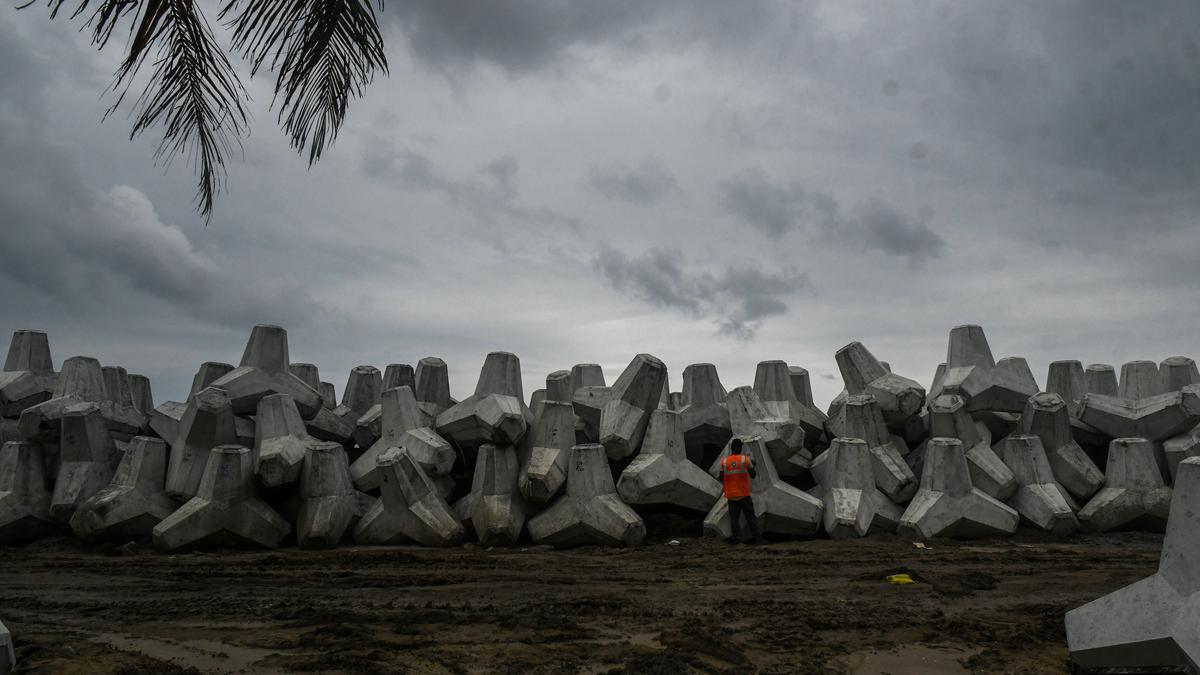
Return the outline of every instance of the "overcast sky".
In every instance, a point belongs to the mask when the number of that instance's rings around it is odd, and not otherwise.
[[[610,383],[636,352],[650,352],[667,362],[674,391],[687,363],[713,362],[727,388],[751,383],[757,361],[780,358],[813,371],[815,396],[823,406],[841,387],[832,353],[857,339],[900,372],[927,384],[956,323],[982,323],[996,356],[1025,355],[1041,383],[1052,359],[1111,362],[1197,353],[1200,270],[1200,3],[1068,1],[767,2],[608,0],[603,2],[395,0],[383,14],[391,73],[353,105],[338,143],[313,170],[291,151],[274,121],[267,78],[252,81],[254,126],[208,227],[193,211],[194,179],[183,160],[166,170],[153,164],[154,137],[130,143],[124,113],[102,120],[120,39],[98,54],[74,23],[47,20],[44,6],[0,9],[0,330],[47,329],[56,363],[81,353],[151,376],[157,401],[182,397],[199,362],[238,360],[253,323],[278,323],[289,329],[292,361],[314,361],[341,392],[351,366],[445,358],[456,397],[471,393],[485,353],[502,349],[520,355],[527,397],[550,372],[580,362],[601,362]]]

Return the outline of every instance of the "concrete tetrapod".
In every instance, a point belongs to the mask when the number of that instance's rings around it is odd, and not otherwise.
[[[788,366],[789,373],[795,395],[802,404],[809,407],[815,407],[812,394],[810,375],[807,369],[797,366]]]
[[[58,374],[54,373],[47,335],[43,331],[19,330],[13,333],[3,370],[0,374],[0,416],[7,418],[18,418],[25,409],[51,399],[55,389]]]
[[[1103,485],[1104,479],[1102,472],[1074,440],[1067,404],[1060,395],[1052,393],[1039,393],[1028,400],[1020,422],[1021,433],[1038,435],[1053,473],[1054,479],[1077,500],[1087,500]]]
[[[753,389],[772,416],[789,419],[801,427],[804,433],[805,444],[811,449],[822,449],[827,415],[821,411],[803,404],[797,396],[791,382],[790,370],[786,362],[779,360],[762,361],[757,365]]]
[[[355,423],[353,438],[360,448],[368,448],[376,442],[382,433],[382,405],[377,402],[361,415]],[[407,364],[389,364],[385,369],[383,376],[383,386],[381,392],[402,386],[406,386],[416,391],[414,368]],[[424,426],[432,425],[436,415],[426,414],[422,411],[426,419]]]
[[[276,548],[292,530],[291,525],[266,503],[255,496],[254,485],[255,477],[251,449],[236,445],[220,445],[210,451],[196,496],[153,528],[152,534],[155,545],[164,552],[213,545],[247,546],[269,548]]]
[[[1085,370],[1085,385],[1087,393],[1114,397],[1118,395],[1118,384],[1115,369],[1109,364],[1089,364]]]
[[[343,391],[342,403],[332,409],[324,408],[317,413],[308,424],[310,435],[321,440],[338,442],[349,448],[356,442],[355,432],[360,421],[379,405],[382,388],[382,375],[377,368],[367,365],[361,365],[353,368],[349,376],[346,387]]]
[[[172,444],[165,487],[167,494],[177,499],[189,499],[196,495],[208,463],[208,455],[213,447],[236,443],[236,430],[234,416],[228,395],[221,389],[211,386],[197,394],[189,403],[179,426],[178,435]]]
[[[576,437],[586,439],[587,443],[598,442],[600,438],[600,422],[603,408],[612,398],[612,390],[609,386],[594,385],[583,387],[575,391],[572,398],[572,405],[577,419],[576,426]]]
[[[86,541],[115,540],[126,540],[150,536],[154,527],[177,509],[177,503],[165,494],[164,487],[167,459],[167,446],[161,439],[139,436],[130,442],[111,482],[105,487],[78,506],[70,520],[70,525],[75,534]]]
[[[754,504],[754,512],[760,523],[763,533],[802,536],[815,535],[822,523],[823,505],[820,500],[780,479],[774,461],[760,439],[752,437],[744,439],[744,453],[751,455],[757,468],[757,475],[751,479],[751,491]],[[705,518],[703,526],[706,534],[724,539],[732,537],[727,501],[722,495]],[[751,534],[743,530],[747,539]]]
[[[977,325],[962,325],[952,329],[949,340],[945,373],[940,382],[940,393],[956,394],[963,398],[969,412],[985,411],[1018,413],[1022,411],[1026,400],[1038,391],[1036,383],[1025,377],[1020,370],[1008,367],[998,369],[982,328]]]
[[[684,442],[688,459],[700,466],[708,465],[729,441],[733,434],[729,412],[726,406],[727,392],[721,383],[715,365],[707,363],[689,365],[684,369],[680,412],[682,419]]]
[[[178,435],[179,425],[187,407],[196,394],[209,386],[212,382],[233,369],[233,365],[217,362],[204,362],[194,375],[186,402],[166,401],[156,407],[148,413],[150,429],[169,444],[174,442]],[[253,440],[253,432],[248,439]],[[254,425],[249,422],[249,428]]]
[[[300,548],[312,549],[336,547],[363,516],[374,500],[354,489],[350,476],[347,455],[342,445],[335,442],[314,441],[307,444],[300,479],[296,525],[297,542]]]
[[[1179,390],[1188,385],[1195,384],[1200,384],[1200,373],[1194,360],[1190,358],[1181,356],[1175,356],[1167,358],[1160,363],[1158,368],[1160,376],[1160,390],[1165,393]]]
[[[60,435],[63,411],[71,405],[87,402],[101,403],[106,397],[101,366],[98,360],[84,356],[74,356],[64,361],[53,392],[49,399],[20,411],[19,426],[20,435],[27,440],[39,442],[57,442]]]
[[[1178,465],[1184,460],[1190,457],[1200,456],[1200,429],[1194,428],[1191,432],[1163,441],[1163,454],[1172,484],[1176,483],[1178,472]]]
[[[1152,361],[1142,360],[1128,362],[1122,365],[1117,395],[1118,398],[1133,399],[1141,399],[1163,394],[1162,381],[1157,365]]]
[[[20,441],[8,441],[0,449],[0,542],[4,543],[30,541],[52,531],[57,527],[50,515],[51,493],[47,490],[44,478],[42,452],[38,444]]]
[[[114,469],[119,460],[116,447],[97,403],[81,403],[66,407],[62,417],[62,440],[60,448],[60,464],[54,486],[50,509],[51,517],[64,524],[68,523],[79,505],[108,485],[112,479]]]
[[[841,539],[866,536],[870,532],[895,532],[905,509],[876,488],[872,453],[865,440],[854,438],[836,438],[826,452],[820,456],[824,458],[821,482],[811,491],[811,495],[823,502],[823,527],[832,539]]]
[[[1186,432],[1200,424],[1200,385],[1187,385],[1180,390],[1138,399],[1114,397],[1089,393],[1083,402],[1080,418],[1083,422],[1114,438],[1145,438],[1151,441],[1160,442]]]
[[[804,447],[805,431],[791,419],[772,415],[752,388],[743,386],[732,390],[725,401],[730,413],[731,425],[735,436],[743,439],[756,438],[772,458],[775,471],[786,477],[798,477],[806,475],[811,468],[812,456],[809,450]],[[719,475],[719,460],[728,452],[726,447],[710,467],[709,473],[715,477]]]
[[[7,673],[15,668],[16,662],[13,640],[10,632],[4,624],[0,621],[0,673]]]
[[[350,474],[357,488],[364,491],[370,491],[379,487],[381,470],[376,463],[380,456],[394,448],[402,448],[432,477],[447,476],[457,458],[454,449],[446,440],[427,425],[413,392],[409,387],[404,386],[384,391],[381,398],[381,436],[350,466]]]
[[[278,393],[285,393],[291,395],[303,419],[311,419],[322,407],[322,397],[318,392],[292,373],[289,367],[289,355],[287,331],[279,326],[265,325],[256,325],[253,329],[238,367],[214,381],[210,384],[226,392],[236,414],[254,414],[260,399],[267,395]]]
[[[254,450],[255,472],[264,486],[275,487],[295,483],[300,477],[310,438],[296,405],[289,394],[273,394],[263,397],[258,403],[256,419],[256,434]]]
[[[845,384],[846,395],[869,394],[875,398],[889,429],[898,434],[904,433],[911,421],[920,414],[926,399],[925,389],[914,380],[891,373],[861,342],[853,342],[838,350],[834,355]],[[829,416],[834,418],[846,397],[840,396],[830,405]]]
[[[626,459],[636,453],[642,442],[651,413],[658,408],[664,389],[667,385],[667,370],[662,361],[649,354],[637,354],[610,389],[610,397],[601,410],[599,428],[599,441],[605,448],[610,460],[617,461]]]
[[[527,510],[526,502],[518,487],[519,463],[515,449],[510,446],[500,447],[490,444],[483,444],[478,451],[471,491],[456,503],[454,509],[458,518],[475,537],[482,547],[513,545],[518,540],[525,525]]]
[[[419,406],[428,418],[428,422],[432,424],[437,417],[456,403],[450,393],[447,364],[441,359],[436,357],[424,357],[418,363],[415,370],[415,384],[414,393]]]
[[[1082,363],[1076,360],[1061,360],[1050,363],[1047,375],[1046,392],[1059,395],[1068,405],[1077,406],[1083,399],[1087,393],[1086,381]]]
[[[518,489],[525,497],[533,501],[546,502],[558,494],[566,482],[572,448],[575,444],[575,414],[572,405],[556,401],[545,401],[542,407],[542,412],[535,422],[531,434],[528,451],[518,472]]]
[[[1165,528],[1171,501],[1171,488],[1167,487],[1155,456],[1154,444],[1143,438],[1120,438],[1111,442],[1105,475],[1105,486],[1077,513],[1081,525],[1091,530],[1103,532],[1119,529],[1141,529],[1161,532]]]
[[[1172,502],[1158,573],[1066,613],[1065,625],[1070,658],[1081,669],[1110,668],[1120,672],[1144,669],[1148,672],[1179,672],[1189,669],[1193,672],[1200,670],[1200,516],[1200,458],[1191,458],[1181,464],[1179,478]]]
[[[962,442],[973,485],[982,491],[998,499],[1005,500],[1016,491],[1016,483],[1012,473],[991,448],[991,435],[981,423],[975,422],[967,412],[962,398],[956,395],[944,394],[934,398],[929,407],[931,437],[956,438]],[[921,473],[927,458],[929,440],[924,445],[908,455],[906,460],[915,473]]]
[[[641,517],[618,497],[608,465],[606,448],[598,443],[572,446],[566,493],[542,512],[528,521],[529,533],[535,542],[561,547],[595,544],[611,546],[636,546],[645,538],[645,525]]]
[[[903,536],[924,539],[939,537],[981,537],[1011,535],[1016,531],[1019,521],[1018,512],[992,496],[974,487],[963,442],[956,438],[935,437],[929,440],[920,488],[902,516],[898,531]]]
[[[623,471],[617,483],[617,491],[622,500],[629,505],[667,504],[705,513],[709,511],[722,494],[722,485],[687,457],[685,446],[682,414],[667,410],[656,410],[651,417],[640,453]]]
[[[903,440],[890,434],[883,413],[872,394],[851,394],[846,397],[837,415],[829,419],[830,434],[836,438],[853,438],[863,440],[869,448],[874,477],[874,485],[891,499],[899,503],[907,502],[917,490],[917,480],[913,470],[906,462],[904,457],[909,452]],[[824,461],[828,459],[825,452],[813,460],[812,472],[817,483],[823,482]]]
[[[452,546],[461,542],[465,534],[463,527],[430,478],[410,455],[398,448],[394,448],[378,457],[381,496],[354,528],[354,541],[359,544],[397,544],[414,542],[433,547]]]
[[[1016,493],[1009,499],[1010,506],[1014,507],[1023,518],[1040,528],[1064,536],[1074,533],[1078,528],[1078,522],[1071,507],[1070,498],[1055,481],[1055,477],[1039,437],[1035,435],[1015,434],[1006,437],[998,445],[1000,456],[1013,473],[1018,485]]]
[[[507,352],[492,352],[487,355],[474,394],[438,415],[436,421],[437,433],[463,447],[476,447],[481,444],[517,445],[527,431],[533,417],[524,400],[519,357]]]

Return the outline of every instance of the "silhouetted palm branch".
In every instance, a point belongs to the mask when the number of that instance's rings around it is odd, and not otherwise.
[[[161,127],[163,136],[155,156],[167,162],[186,154],[199,178],[196,209],[206,217],[211,217],[215,198],[225,182],[225,158],[247,129],[249,118],[242,101],[248,97],[242,83],[219,45],[196,0],[77,0],[70,18],[86,17],[84,26],[91,29],[93,42],[102,49],[120,25],[128,22],[130,34],[129,52],[116,73],[114,88],[120,91],[110,113],[122,103],[129,86],[151,53],[153,73],[133,106],[132,138],[154,127]],[[303,153],[307,147],[310,166],[334,140],[344,120],[349,99],[361,96],[377,71],[388,72],[374,2],[382,9],[382,0],[227,0],[219,15],[233,30],[233,46],[250,60],[252,76],[265,64],[278,73],[274,96],[283,98],[278,117],[294,148]],[[69,0],[48,0],[51,18],[57,17]]]

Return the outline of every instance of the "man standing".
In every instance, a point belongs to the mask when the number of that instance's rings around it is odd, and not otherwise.
[[[721,478],[724,488],[724,495],[727,500],[732,536],[731,541],[735,543],[739,541],[741,532],[741,519],[744,514],[756,544],[763,544],[762,533],[754,511],[754,507],[751,495],[751,478],[756,477],[756,469],[752,457],[743,453],[743,440],[734,437],[730,443],[730,452],[721,462]]]

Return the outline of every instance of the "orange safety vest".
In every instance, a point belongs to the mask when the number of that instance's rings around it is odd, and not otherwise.
[[[751,493],[751,482],[749,473],[751,461],[747,455],[741,454],[737,455],[731,454],[722,459],[721,467],[723,472],[724,494],[727,499],[735,499],[749,497]]]

